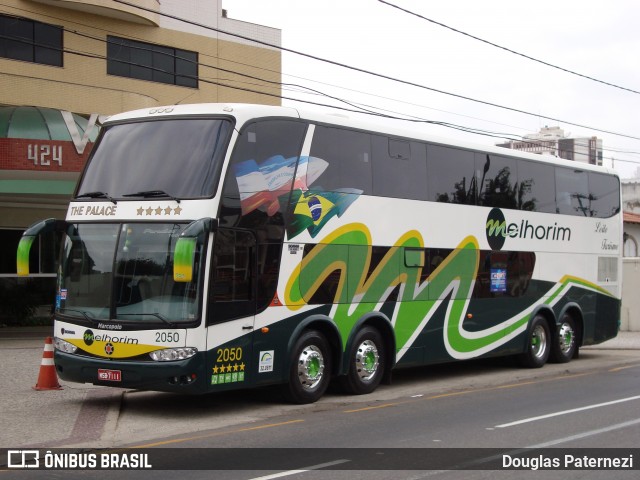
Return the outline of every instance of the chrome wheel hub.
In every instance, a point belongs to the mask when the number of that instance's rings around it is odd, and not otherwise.
[[[531,343],[532,345],[532,351],[533,355],[537,358],[542,358],[546,352],[547,346],[547,337],[545,329],[542,325],[537,325],[534,329],[532,333]]]
[[[301,385],[307,390],[311,390],[318,386],[321,381],[324,374],[325,365],[323,355],[319,348],[313,345],[310,345],[303,349],[298,360],[298,378]]]
[[[380,356],[375,343],[370,340],[366,340],[361,344],[360,344],[356,352],[355,361],[355,368],[361,380],[367,381],[374,377],[374,376],[378,370]]]
[[[569,353],[573,346],[575,339],[575,334],[570,324],[564,322],[560,327],[558,333],[558,338],[560,349],[564,355],[565,354]]]

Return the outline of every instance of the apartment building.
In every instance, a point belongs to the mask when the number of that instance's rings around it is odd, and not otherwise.
[[[538,133],[525,135],[522,141],[510,141],[496,145],[498,146],[533,153],[551,155],[565,159],[602,166],[603,162],[603,151],[602,140],[594,136],[590,137],[581,137],[575,138],[565,135],[564,129],[557,127],[542,127]]]

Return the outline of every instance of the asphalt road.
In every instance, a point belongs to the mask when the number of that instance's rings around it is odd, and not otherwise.
[[[67,383],[62,391],[32,392],[35,373],[23,378],[15,374],[2,395],[3,413],[0,439],[5,447],[72,447],[76,451],[102,447],[138,447],[164,450],[153,458],[180,467],[180,478],[250,479],[257,478],[288,478],[303,479],[328,478],[370,479],[395,478],[526,478],[535,474],[537,478],[637,478],[640,452],[637,452],[635,471],[504,471],[486,470],[442,471],[438,461],[426,471],[405,468],[424,468],[425,457],[438,449],[436,460],[445,458],[457,464],[477,457],[475,448],[491,448],[509,452],[528,447],[553,448],[559,452],[606,447],[626,449],[640,446],[640,350],[584,350],[579,360],[563,365],[549,365],[537,370],[518,369],[506,359],[434,367],[398,372],[392,386],[385,385],[369,396],[353,397],[330,391],[318,404],[302,406],[285,405],[274,389],[192,397],[156,393],[85,387]],[[66,471],[20,472],[20,478],[166,478],[169,472]],[[3,350],[4,374],[26,371],[25,360],[42,350],[32,345],[17,343]],[[202,462],[201,454],[233,470],[188,470]],[[323,469],[304,471],[325,464]]]

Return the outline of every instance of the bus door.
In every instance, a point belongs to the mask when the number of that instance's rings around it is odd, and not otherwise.
[[[251,358],[253,333],[256,309],[256,237],[252,231],[220,227],[215,233],[210,275],[207,315],[207,346],[208,352],[207,365],[210,376],[210,390],[217,390],[247,386],[255,380],[250,378],[248,366]]]

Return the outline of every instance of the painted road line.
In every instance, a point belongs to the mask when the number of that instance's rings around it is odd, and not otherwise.
[[[525,381],[513,384],[501,385],[446,393],[428,396],[421,394],[415,394],[410,396],[411,400],[401,402],[391,403],[375,406],[370,406],[357,409],[344,410],[343,413],[354,413],[396,406],[422,400],[435,400],[449,397],[453,397],[498,390],[515,388],[553,381],[564,380],[593,374],[596,372],[587,372],[578,374],[568,375],[564,375],[552,378],[532,381]]]
[[[372,410],[380,409],[399,405],[406,402],[400,402],[398,403],[392,403],[375,406],[370,406],[357,409],[347,410],[342,413],[354,413]]]
[[[636,425],[640,423],[640,419],[633,420],[605,427],[558,439],[504,452],[498,455],[489,456],[470,463],[464,464],[464,466],[469,467],[474,465],[478,465],[502,459],[504,455],[515,456],[524,454],[528,454],[530,449],[538,449],[547,448],[585,438],[625,428]]]
[[[523,381],[518,383],[479,388],[434,395],[428,397],[424,397],[425,400],[433,400],[450,397],[467,395],[471,394],[494,391],[504,389],[521,388],[519,387],[534,385],[554,381],[565,380],[594,374],[596,372],[589,372],[570,375],[564,375],[556,377],[531,381]]]
[[[640,365],[636,364],[634,365],[630,365],[613,368],[607,371],[612,372],[617,372],[623,370],[632,368],[636,368],[640,367]]]
[[[536,421],[554,417],[578,412],[612,405],[636,400],[640,400],[640,396],[629,397],[621,399],[603,403],[591,405],[573,409],[561,411],[539,416],[524,419],[504,424],[498,425],[494,428],[506,428]]]
[[[299,474],[332,466],[349,462],[351,460],[345,459],[337,460],[321,464],[305,467],[300,468],[302,469],[286,471],[274,474],[259,477],[255,477],[249,480],[269,480],[282,477]]]
[[[604,433],[629,427],[640,423],[640,419],[633,420],[613,425],[599,429],[593,430],[567,437],[526,447],[532,449],[552,447],[553,446],[597,435]]]
[[[305,422],[301,419],[278,423],[269,424],[252,427],[248,427],[220,432],[216,432],[209,434],[205,434],[196,436],[180,438],[141,445],[130,448],[149,448],[197,440],[245,432],[277,427]]]

